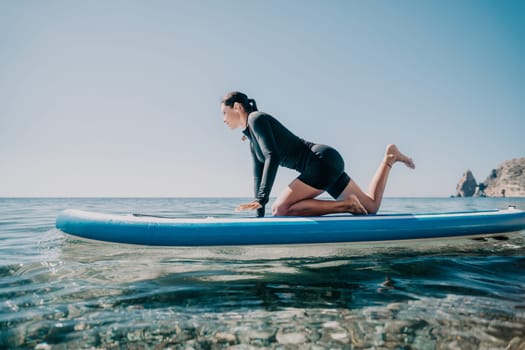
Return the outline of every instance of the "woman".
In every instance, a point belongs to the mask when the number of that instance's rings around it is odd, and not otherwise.
[[[415,169],[412,159],[402,154],[393,143],[388,145],[383,159],[370,185],[368,193],[363,192],[344,170],[344,161],[338,152],[329,146],[311,143],[297,137],[272,116],[257,110],[256,102],[240,92],[231,92],[222,99],[221,108],[225,123],[232,129],[242,128],[244,136],[250,140],[251,151],[254,167],[255,201],[238,206],[237,210],[257,210],[258,216],[264,216],[264,208],[268,201],[279,165],[300,171],[300,175],[294,180],[277,199],[272,207],[272,214],[278,216],[318,216],[332,213],[375,214],[380,206],[390,170],[396,162],[401,162],[410,168]],[[314,199],[326,190],[336,201]]]

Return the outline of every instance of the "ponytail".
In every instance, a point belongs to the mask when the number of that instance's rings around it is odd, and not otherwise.
[[[251,107],[252,107],[252,111],[258,111],[257,105],[255,100],[253,99],[248,99],[248,102]]]
[[[258,111],[256,102],[254,99],[250,99],[247,95],[241,92],[236,91],[228,93],[221,101],[225,106],[233,107],[234,103],[237,102],[241,104],[246,112],[249,113],[256,111]]]

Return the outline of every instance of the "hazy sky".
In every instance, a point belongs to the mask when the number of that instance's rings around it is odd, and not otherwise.
[[[417,168],[414,172],[399,164],[394,167],[385,196],[449,196],[464,171],[470,168],[479,182],[504,160],[525,156],[525,1],[404,1],[292,1],[16,1],[0,0],[0,196],[252,196],[252,167],[248,144],[241,141],[240,131],[230,131],[223,123],[218,102],[227,91],[239,90],[256,99],[260,109],[275,116],[302,138],[335,146],[345,158],[349,175],[366,189],[388,143],[395,143],[415,160]],[[297,173],[281,168],[272,195],[276,196]]]

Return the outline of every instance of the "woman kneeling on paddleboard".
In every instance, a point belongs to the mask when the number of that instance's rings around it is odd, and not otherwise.
[[[237,210],[257,210],[258,217],[264,216],[264,208],[268,201],[279,165],[297,170],[300,174],[281,194],[272,206],[272,214],[278,216],[318,216],[332,213],[373,214],[377,212],[380,206],[390,170],[396,162],[402,162],[410,168],[415,169],[412,159],[401,153],[394,144],[389,144],[386,148],[385,155],[370,185],[368,193],[363,192],[344,170],[344,162],[339,152],[329,146],[308,142],[296,136],[271,115],[258,111],[255,100],[240,92],[230,92],[221,100],[221,108],[225,123],[232,129],[243,128],[242,132],[250,141],[254,167],[255,201],[238,206]],[[336,201],[314,199],[325,191],[327,191]]]

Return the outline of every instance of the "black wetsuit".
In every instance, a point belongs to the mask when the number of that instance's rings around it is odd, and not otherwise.
[[[291,132],[277,120],[270,115],[262,112],[252,112],[248,117],[248,127],[242,131],[250,141],[254,167],[254,180],[255,198],[263,207],[258,210],[258,216],[264,216],[264,208],[269,199],[270,194],[279,165],[296,170],[301,173],[298,179],[315,188],[327,191],[332,197],[337,198],[349,182],[351,178],[344,172],[344,161],[336,150],[328,146],[308,142],[298,137]]]

